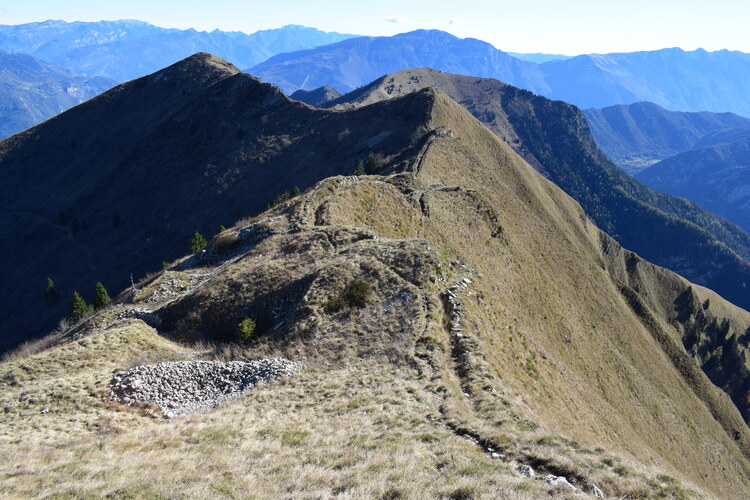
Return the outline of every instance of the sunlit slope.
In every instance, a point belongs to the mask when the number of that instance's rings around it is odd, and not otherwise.
[[[749,313],[622,248],[587,219],[582,208],[447,95],[425,89],[414,97],[428,111],[412,149],[383,166],[382,175],[328,177],[297,197],[253,218],[244,220],[213,238],[205,252],[174,262],[168,269],[122,293],[116,303],[64,334],[60,344],[47,351],[0,365],[5,413],[1,416],[3,493],[20,496],[48,494],[240,496],[447,497],[526,498],[572,493],[544,482],[546,473],[565,476],[589,495],[596,484],[610,496],[684,497],[689,490],[718,498],[743,497],[749,493],[748,428],[727,396],[708,381],[681,341],[695,303],[736,332],[744,332],[750,322]],[[229,358],[283,356],[307,363],[303,374],[263,388],[213,412],[170,421],[149,417],[145,411],[105,402],[106,384],[112,372],[132,364],[205,356]],[[205,343],[186,348],[171,340],[194,338],[228,341],[244,316],[258,319],[256,336],[246,347],[229,352]],[[364,303],[347,303],[349,287],[358,279],[367,283]],[[533,466],[539,475],[530,480],[518,474],[512,461]],[[133,308],[148,309],[154,329],[131,317]]]

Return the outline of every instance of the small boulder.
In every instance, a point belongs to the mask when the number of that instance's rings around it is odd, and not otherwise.
[[[532,467],[528,465],[520,465],[518,468],[518,472],[523,476],[533,479],[535,477],[535,473]]]
[[[567,488],[574,492],[579,490],[574,486],[568,482],[567,478],[560,476],[556,476],[552,474],[548,474],[545,479],[548,484],[552,486],[557,486]]]

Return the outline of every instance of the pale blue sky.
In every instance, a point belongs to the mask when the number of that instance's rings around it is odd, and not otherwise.
[[[750,52],[750,0],[637,0],[619,1],[597,0],[450,0],[369,0],[365,2],[350,0],[208,0],[0,0],[0,24],[15,24],[52,19],[92,21],[107,19],[140,19],[163,27],[234,30],[249,32],[291,24],[301,24],[326,30],[369,35],[389,35],[421,28],[441,29],[462,37],[475,37],[489,42],[504,51],[576,54],[582,53],[648,50],[677,46],[690,51],[699,47],[709,50],[728,49]]]

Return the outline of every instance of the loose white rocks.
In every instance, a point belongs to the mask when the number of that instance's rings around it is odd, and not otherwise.
[[[573,493],[579,490],[574,486],[568,482],[567,478],[560,476],[556,476],[552,474],[548,474],[545,479],[548,484],[552,486],[557,486],[566,487],[570,489]]]
[[[283,358],[271,358],[251,362],[181,361],[139,366],[115,375],[109,385],[111,397],[116,401],[130,405],[139,402],[152,404],[158,407],[167,419],[213,409],[223,403],[238,399],[242,394],[259,384],[295,375],[304,368],[304,364]]]
[[[146,308],[132,307],[134,308],[129,308],[117,314],[117,319],[124,319],[129,318],[140,319],[150,326],[157,329],[162,325],[162,321],[159,315]]]
[[[534,478],[535,477],[535,473],[532,467],[528,465],[520,465],[518,468],[519,473],[523,476],[530,478]]]
[[[592,492],[596,498],[602,499],[606,498],[603,492],[596,484],[592,485]]]

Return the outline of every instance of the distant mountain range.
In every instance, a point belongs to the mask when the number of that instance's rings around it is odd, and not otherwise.
[[[584,111],[596,141],[604,153],[627,172],[634,174],[658,161],[694,148],[709,135],[744,126],[750,126],[750,119],[730,113],[690,112],[681,112],[669,111],[653,103],[639,102],[628,105],[616,105],[601,109],[591,108]],[[718,142],[726,142],[720,136]]]
[[[732,112],[750,117],[750,101],[747,90],[750,79],[750,54],[725,50],[709,52],[702,49],[687,51],[677,48],[650,51],[626,53],[581,55],[564,61],[552,61],[541,65],[545,81],[550,90],[542,93],[550,98],[564,100],[585,108],[646,101],[652,102],[671,110],[682,111],[697,111]]]
[[[634,104],[613,106],[601,109],[592,108],[584,111],[594,136],[601,149],[625,170],[654,189],[690,200],[750,231],[750,119],[730,113],[697,113],[668,111],[652,103],[642,102]]]
[[[750,95],[746,92],[750,79],[750,55],[739,52],[666,49],[648,52],[584,55],[573,57],[551,54],[506,53],[485,42],[471,38],[461,39],[439,30],[419,30],[390,37],[367,37],[327,32],[295,25],[252,33],[168,29],[133,20],[70,23],[50,20],[37,23],[0,26],[0,50],[26,54],[86,77],[101,76],[120,82],[149,74],[199,51],[210,52],[281,88],[288,94],[300,89],[309,90],[329,86],[339,92],[348,92],[386,74],[408,68],[429,67],[457,74],[493,78],[553,99],[563,100],[584,108],[649,101],[671,110],[731,112],[750,117]],[[49,94],[31,89],[38,95],[25,98],[42,102]],[[28,93],[30,87],[14,86],[15,91]],[[50,109],[63,109],[54,102],[45,104]]]
[[[343,92],[348,92],[384,74],[408,68],[429,67],[443,71],[480,77],[494,78],[550,98],[566,101],[582,108],[599,107],[643,101],[650,101],[671,110],[729,112],[750,116],[750,95],[747,91],[750,80],[750,54],[732,51],[707,52],[701,49],[689,52],[676,48],[644,52],[582,55],[562,60],[550,60],[540,64],[521,60],[476,39],[461,39],[444,32],[433,30],[420,30],[389,37],[360,37],[313,49],[278,55],[250,69],[251,73],[266,81],[278,85],[286,92],[329,85]]]
[[[348,92],[386,74],[409,68],[428,67],[448,72],[483,77],[493,77],[510,84],[526,88],[535,88],[543,84],[538,65],[532,62],[520,60],[496,49],[488,43],[475,39],[461,39],[440,30],[418,30],[389,37],[359,37],[328,45],[306,50],[276,55],[248,71],[255,76],[279,87],[289,94],[298,89],[309,90],[324,86],[330,86],[341,92]]]
[[[253,66],[279,53],[309,48],[339,41],[354,36],[336,33],[328,33],[312,28],[294,25],[247,34],[240,32],[225,32],[218,30],[207,32],[161,28],[141,21],[129,20],[90,22],[69,22],[50,20],[42,22],[17,25],[0,25],[0,50],[25,53],[53,64],[67,68],[81,75],[106,77],[121,82],[151,73],[200,51],[211,52],[241,67]]]
[[[115,81],[99,77],[89,78],[75,75],[70,71],[47,63],[24,54],[17,54],[0,51],[0,139],[24,130],[90,98],[116,85]]]
[[[743,227],[746,231],[750,231],[750,126],[733,130],[736,136],[726,141],[707,145],[683,152],[662,161],[642,171],[637,175],[638,179],[661,191],[690,199]]]

